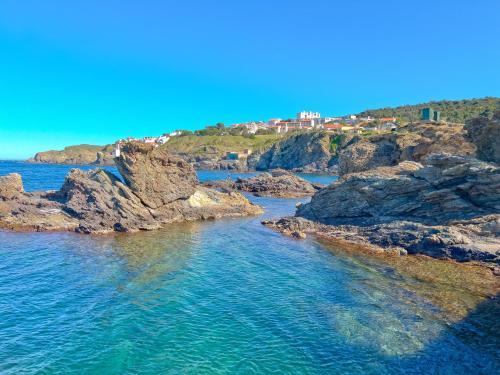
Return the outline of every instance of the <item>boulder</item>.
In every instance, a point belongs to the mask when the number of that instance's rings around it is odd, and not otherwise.
[[[128,143],[122,147],[121,155],[115,159],[115,163],[126,184],[141,201],[145,205],[153,209],[157,209],[164,205],[180,199],[188,199],[195,191],[198,180],[196,173],[192,165],[180,158],[169,154],[164,148],[157,148],[152,145],[140,143]]]

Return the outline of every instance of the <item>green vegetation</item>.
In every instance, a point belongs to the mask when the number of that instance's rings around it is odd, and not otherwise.
[[[259,150],[267,147],[279,140],[285,137],[279,134],[257,135],[248,136],[238,135],[228,135],[223,136],[215,135],[207,135],[203,136],[195,135],[188,135],[181,137],[173,137],[163,146],[169,151],[173,153],[187,153],[195,155],[211,154],[222,155],[229,151],[241,152],[245,149]]]
[[[341,135],[337,135],[331,139],[330,150],[330,151],[332,154],[336,154],[338,147],[339,147],[342,140],[342,136]]]
[[[469,99],[453,101],[445,100],[439,101],[435,101],[413,105],[406,105],[397,107],[368,110],[361,112],[358,116],[371,116],[376,118],[389,117],[395,117],[399,118],[404,122],[420,120],[420,112],[423,107],[431,107],[435,110],[441,111],[441,119],[449,122],[458,123],[463,123],[467,120],[481,115],[490,117],[496,110],[500,110],[500,98],[489,97],[478,99]]]

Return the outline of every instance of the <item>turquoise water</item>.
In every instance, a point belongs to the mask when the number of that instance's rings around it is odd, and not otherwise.
[[[267,209],[263,216],[174,225],[162,231],[104,236],[91,236],[68,233],[0,233],[0,374],[137,374],[234,374],[479,374],[491,374],[500,372],[498,300],[485,298],[485,292],[471,289],[472,281],[457,285],[457,275],[467,277],[469,270],[430,260],[435,276],[415,273],[421,265],[416,262],[410,272],[399,263],[343,251],[314,240],[297,241],[273,232],[259,224],[262,219],[292,213],[298,200],[251,198]],[[20,171],[28,190],[39,188],[57,188],[68,168],[64,166],[35,165],[3,162],[0,166],[0,175]],[[224,172],[200,172],[202,178],[226,177]],[[449,272],[451,279],[440,280],[443,272]],[[447,311],[447,303],[453,304],[455,310]]]

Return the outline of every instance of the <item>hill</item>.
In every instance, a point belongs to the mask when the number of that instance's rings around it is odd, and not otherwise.
[[[245,149],[251,149],[254,151],[262,150],[268,147],[285,136],[277,134],[270,134],[268,135],[256,135],[252,137],[235,135],[225,135],[221,136],[213,135],[203,136],[189,135],[171,138],[163,147],[170,152],[176,154],[187,154],[195,156],[210,154],[216,156],[223,156],[229,151],[241,152]]]
[[[454,123],[464,123],[468,120],[473,118],[478,117],[482,114],[487,114],[490,119],[496,110],[500,110],[500,98],[490,97],[476,99],[468,99],[452,101],[448,100],[434,101],[419,104],[366,110],[360,113],[359,116],[370,116],[378,118],[387,117],[395,117],[399,118],[404,122],[414,121],[420,119],[420,112],[423,107],[432,107],[433,109],[441,111],[441,118],[446,121]]]
[[[113,146],[109,145],[101,146],[97,145],[81,144],[82,145],[77,145],[65,147],[63,150],[52,150],[38,153],[29,161],[44,163],[67,164],[85,164],[108,165],[114,164],[112,157]]]

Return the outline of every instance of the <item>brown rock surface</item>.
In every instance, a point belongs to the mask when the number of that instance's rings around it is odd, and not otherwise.
[[[500,111],[496,111],[491,120],[485,117],[481,117],[470,120],[465,127],[468,133],[468,135],[477,148],[477,156],[479,159],[491,162],[500,163]]]
[[[139,197],[143,204],[151,208],[155,209],[179,199],[187,199],[193,194],[198,183],[198,179],[195,171],[191,164],[178,157],[168,154],[166,150],[162,148],[157,148],[152,145],[137,143],[128,143],[123,148],[120,157],[115,158],[115,163],[125,182],[135,194]]]
[[[166,224],[174,222],[256,214],[263,212],[260,207],[252,204],[240,194],[235,192],[225,193],[213,190],[197,185],[197,179],[192,168],[185,162],[154,150],[130,146],[124,148],[120,164],[128,185],[111,173],[98,169],[85,172],[77,169],[72,170],[66,178],[61,190],[56,192],[26,193],[22,191],[22,183],[19,175],[12,175],[0,178],[0,228],[15,230],[68,230],[86,233],[104,233],[114,231],[131,231],[156,229]]]
[[[415,123],[401,127],[397,133],[380,134],[365,138],[358,136],[351,139],[339,152],[338,163],[340,175],[365,171],[382,166],[393,166],[403,161],[415,161],[419,162],[432,153],[447,153],[466,156],[475,154],[476,147],[468,138],[463,126],[459,124]]]

